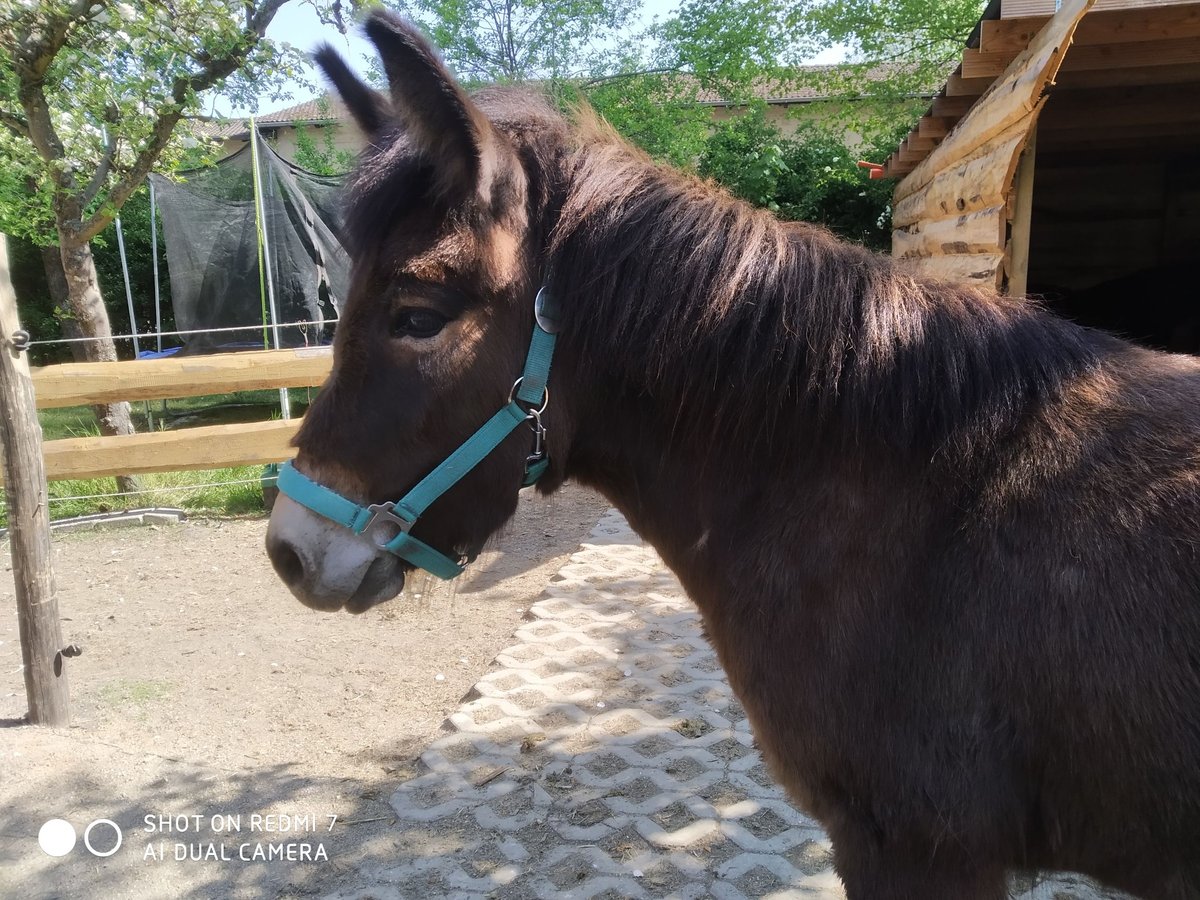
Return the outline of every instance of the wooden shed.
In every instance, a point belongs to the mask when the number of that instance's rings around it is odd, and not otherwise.
[[[994,286],[1015,294],[1034,293],[1086,324],[1112,329],[1169,349],[1200,351],[1200,103],[1200,0],[993,0],[964,50],[961,63],[934,99],[930,109],[886,163],[885,173],[895,178],[893,252],[928,274]]]

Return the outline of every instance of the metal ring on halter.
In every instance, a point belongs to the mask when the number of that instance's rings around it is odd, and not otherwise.
[[[548,405],[549,399],[549,393],[548,386],[543,389],[543,396],[541,406],[535,410],[531,408],[528,412],[539,415],[545,411]],[[516,399],[517,392],[523,380],[523,375],[515,381],[510,392],[508,400],[509,404]]]

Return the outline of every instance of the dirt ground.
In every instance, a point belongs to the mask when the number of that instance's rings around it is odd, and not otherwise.
[[[65,642],[81,645],[84,655],[68,661],[73,725],[55,730],[24,726],[25,698],[11,577],[2,577],[0,612],[0,898],[291,897],[368,889],[356,880],[356,866],[368,858],[386,858],[391,849],[389,793],[418,772],[417,756],[510,638],[522,615],[607,507],[597,495],[569,486],[553,498],[524,497],[515,520],[458,584],[414,585],[403,596],[357,617],[316,613],[301,606],[274,576],[262,547],[266,519],[211,521],[54,535],[54,558]],[[68,820],[79,837],[72,851],[57,859],[39,849],[38,830],[53,817]]]

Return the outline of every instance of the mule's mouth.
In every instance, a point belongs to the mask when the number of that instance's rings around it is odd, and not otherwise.
[[[345,603],[345,610],[353,614],[360,614],[399,595],[405,585],[405,572],[394,560],[384,556],[378,556],[368,567],[359,586]]]
[[[306,509],[285,496],[280,496],[275,503],[266,537],[266,548],[274,568],[295,597],[306,606],[319,611],[334,612],[344,609],[352,613],[361,613],[398,595],[405,584],[405,566],[401,560],[387,552],[367,536],[357,534]]]

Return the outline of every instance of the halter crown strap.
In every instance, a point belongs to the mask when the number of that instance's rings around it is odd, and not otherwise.
[[[535,302],[538,314],[524,368],[507,403],[449,456],[399,500],[364,507],[309,479],[297,470],[290,461],[281,466],[277,483],[280,491],[316,513],[362,535],[379,517],[400,527],[400,533],[381,547],[442,579],[452,579],[463,572],[463,562],[454,560],[412,536],[408,532],[431,504],[451,488],[485,458],[521,423],[533,420],[539,449],[543,433],[540,416],[548,400],[547,384],[556,338],[544,325],[550,325],[556,332],[557,324],[543,311],[548,304],[544,286]],[[548,459],[536,453],[528,459],[523,486],[534,484],[548,467]]]

